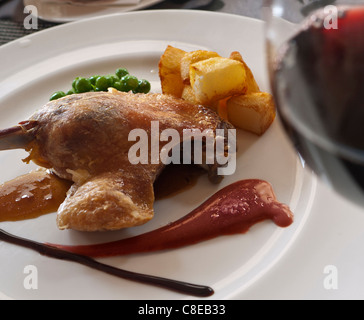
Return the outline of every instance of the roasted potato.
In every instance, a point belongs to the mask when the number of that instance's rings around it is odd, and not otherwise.
[[[275,105],[271,94],[264,92],[256,92],[253,93],[237,96],[230,98],[227,102],[227,116],[229,121],[236,127],[253,133],[261,136],[269,127],[275,118],[276,114]]]
[[[224,119],[230,122],[236,127],[256,134],[261,135],[267,130],[275,118],[276,113],[272,95],[261,91],[253,73],[239,52],[235,51],[231,53],[229,58],[224,58],[214,51],[199,50],[187,52],[169,45],[160,60],[159,71],[163,93],[173,95],[195,104],[203,104],[214,110]]]
[[[244,60],[239,52],[235,51],[231,53],[230,58],[231,59],[238,61],[240,61],[244,65],[246,73],[247,90],[246,93],[247,94],[249,93],[260,92],[260,89],[253,74],[253,73]]]
[[[197,50],[195,51],[188,52],[182,57],[181,62],[181,75],[182,79],[185,84],[190,84],[190,66],[195,63],[210,58],[215,57],[219,57],[219,54],[215,52],[211,51],[203,50]]]
[[[159,77],[160,77],[162,93],[166,94],[170,94],[176,97],[181,98],[184,87],[180,72],[180,68],[181,60],[184,55],[186,51],[176,48],[172,46],[168,46],[163,54],[160,59],[159,64]]]
[[[194,104],[198,104],[198,100],[197,102],[193,89],[191,85],[185,85],[183,90],[181,98],[189,102]]]
[[[231,96],[244,94],[247,90],[246,83],[246,72],[243,63],[232,59],[220,57],[216,57],[200,61],[195,63],[190,66],[190,80],[196,99],[199,103],[208,105],[215,101]]]

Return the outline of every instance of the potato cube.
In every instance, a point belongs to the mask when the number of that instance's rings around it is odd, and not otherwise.
[[[251,70],[243,59],[241,54],[239,52],[235,51],[231,53],[230,58],[241,62],[243,63],[246,71],[247,90],[246,93],[260,92],[260,89]]]
[[[240,62],[232,59],[220,57],[216,57],[197,62],[191,65],[190,70],[190,79],[197,101],[202,104],[210,104],[210,103],[230,96],[242,94],[246,93],[246,73],[244,65]]]
[[[180,72],[180,66],[181,60],[184,55],[186,51],[176,48],[172,46],[168,46],[163,54],[160,59],[159,64],[159,77],[160,77],[162,93],[166,94],[170,94],[176,97],[180,98],[182,94],[184,87]]]
[[[190,66],[195,63],[210,58],[214,57],[218,57],[220,56],[216,52],[204,50],[195,50],[197,51],[188,52],[185,54],[181,60],[181,75],[182,79],[185,84],[190,84]]]
[[[227,108],[228,120],[236,127],[256,134],[261,135],[267,130],[275,118],[276,111],[272,95],[264,92],[260,92],[258,93],[252,93],[244,95],[232,97],[227,102]]]
[[[185,85],[182,94],[181,98],[193,104],[198,104],[198,103],[194,94],[194,92],[191,86],[192,85]]]

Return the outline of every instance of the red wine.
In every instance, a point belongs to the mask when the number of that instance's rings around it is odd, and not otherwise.
[[[336,28],[328,27],[325,23],[327,17],[321,12],[317,12],[305,22],[299,32],[290,40],[286,44],[284,51],[279,57],[274,76],[274,89],[282,121],[300,153],[310,166],[320,175],[324,175],[335,185],[342,187],[344,181],[338,181],[339,177],[353,181],[364,189],[364,7],[339,8]]]

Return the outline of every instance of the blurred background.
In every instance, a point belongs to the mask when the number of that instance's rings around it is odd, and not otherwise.
[[[140,5],[135,7],[135,10],[178,9],[193,9],[215,11],[237,14],[257,18],[261,18],[261,8],[264,0],[175,0],[155,1],[139,0]],[[28,3],[35,3],[38,7],[37,3],[45,3],[47,0],[29,1],[17,0],[0,0],[0,45],[37,31],[44,29],[63,23],[63,21],[59,22],[56,18],[56,14],[52,15],[53,13],[49,10],[46,20],[42,16],[42,12],[39,12],[40,17],[37,28],[28,30],[24,28],[24,20],[28,14],[24,13],[24,5]],[[95,8],[90,9],[85,7],[84,10],[89,14],[85,14],[85,18],[90,16],[90,10],[92,10],[92,16],[98,13],[103,14],[104,10]],[[115,7],[115,11],[124,10],[121,6]],[[134,9],[127,7],[126,11],[132,11]],[[82,15],[73,18],[75,19],[82,18]],[[66,0],[58,0],[59,3]],[[156,3],[148,6],[148,3]],[[49,0],[50,1],[57,2],[57,0]],[[43,7],[39,5],[40,11]],[[79,11],[84,9],[76,8]]]

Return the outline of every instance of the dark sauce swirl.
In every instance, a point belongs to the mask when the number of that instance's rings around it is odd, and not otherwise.
[[[99,262],[89,257],[72,253],[53,247],[30,240],[15,236],[0,229],[0,240],[37,251],[39,254],[53,258],[75,262],[120,278],[157,286],[174,291],[199,297],[207,297],[213,295],[214,293],[213,289],[207,286],[188,283],[155,276],[132,272],[110,266]]]

